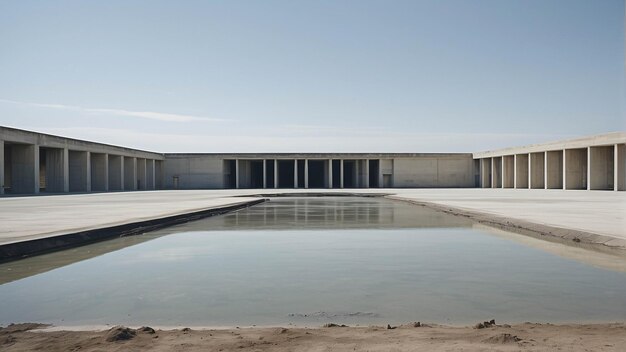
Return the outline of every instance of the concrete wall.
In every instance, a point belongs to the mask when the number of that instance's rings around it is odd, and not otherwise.
[[[515,159],[514,155],[508,155],[502,157],[502,188],[514,188],[515,176]]]
[[[109,191],[122,191],[124,188],[124,172],[123,165],[122,156],[114,155],[108,155],[108,169]]]
[[[68,152],[69,158],[69,188],[70,192],[89,192],[91,189],[91,170],[89,166],[90,164],[90,153],[82,151],[71,151]]]
[[[531,153],[529,157],[529,178],[530,188],[535,189],[541,189],[545,188],[545,179],[544,175],[545,165],[545,152],[538,152],[536,153]]]
[[[69,192],[69,158],[67,149],[51,148],[40,148],[40,155],[45,153],[45,176],[46,192],[53,193]]]
[[[107,154],[99,153],[91,153],[91,190],[101,192],[108,191],[109,187],[108,156]]]
[[[393,162],[393,187],[431,187],[435,188],[444,187],[474,187],[474,180],[473,159],[468,156],[461,155],[459,156],[428,156],[412,158],[396,158]]]
[[[613,147],[615,148],[614,154],[615,162],[614,160],[615,170],[615,178],[614,191],[626,191],[626,144],[617,144]]]
[[[569,149],[565,150],[565,189],[587,189],[587,148],[583,149]]]
[[[529,176],[528,171],[529,161],[528,163],[529,155],[527,154],[515,154],[515,188],[525,189],[529,187]]]
[[[589,177],[588,184],[588,188],[592,190],[614,190],[614,146],[600,146],[598,147],[589,147],[588,169]]]
[[[492,188],[502,188],[502,157],[493,157],[492,159],[491,157],[492,165],[492,177],[491,182]]]
[[[115,184],[112,190],[121,190],[124,183],[122,179],[123,167],[121,160],[125,158],[131,160],[136,157],[161,161],[165,159],[162,154],[50,135],[10,128],[0,126],[0,183],[5,186],[0,187],[0,194],[4,193],[6,187],[9,193],[24,194],[34,194],[40,192],[40,186],[45,187],[45,192],[73,192],[106,191],[109,180]],[[113,160],[115,165],[111,171],[107,169],[107,155]],[[154,181],[146,179],[145,182],[154,185]],[[135,175],[128,182],[136,182]],[[134,189],[131,183],[127,189]]]
[[[492,158],[482,158],[484,159],[480,159],[480,164],[481,172],[480,170],[481,177],[481,181],[480,186],[483,188],[491,188],[492,170]]]
[[[216,189],[223,188],[224,183],[223,168],[223,158],[210,155],[205,155],[182,154],[178,155],[168,155],[163,165],[163,187],[170,190],[174,187],[173,182],[174,177],[178,177],[179,183],[179,189]]]
[[[546,189],[563,189],[563,153],[562,149],[557,151],[547,151],[545,157],[545,180],[544,184]]]
[[[146,190],[147,188],[147,174],[146,159],[144,158],[137,158],[137,182],[136,189],[139,190]]]
[[[124,167],[124,190],[128,191],[132,191],[137,190],[137,159],[133,157],[124,157],[123,160],[124,164],[123,169]]]

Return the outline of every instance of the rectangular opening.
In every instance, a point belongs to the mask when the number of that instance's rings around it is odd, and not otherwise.
[[[69,188],[70,192],[85,192],[89,190],[89,178],[90,174],[89,165],[89,157],[88,152],[82,151],[76,151],[70,150],[68,153],[69,159],[68,161],[69,165]]]
[[[546,151],[546,166],[547,164],[546,173],[546,189],[563,189],[563,150],[558,150],[556,151]]]
[[[579,149],[569,149],[565,151],[565,183],[566,189],[587,189],[587,148],[581,148]]]
[[[531,153],[530,156],[529,166],[531,189],[544,189],[544,152],[538,152],[536,153]]]
[[[108,172],[109,180],[109,190],[114,191],[118,191],[123,190],[122,177],[123,179],[122,170],[122,157],[118,155],[108,155],[109,162]]]
[[[515,187],[523,189],[528,188],[528,154],[517,154],[515,158],[516,159],[515,164],[516,172]]]
[[[295,160],[278,160],[279,182],[278,181],[279,188],[294,188],[294,164]],[[310,164],[309,167],[310,169]]]
[[[340,188],[341,186],[341,161],[339,160],[332,160],[332,174],[333,188]]]
[[[589,185],[591,190],[614,190],[614,145],[604,146],[590,147],[589,151],[590,155]]]
[[[327,177],[325,173],[325,160],[308,160],[309,177],[308,178],[309,188],[324,188],[326,183],[325,182],[325,177]]]
[[[484,188],[491,188],[492,170],[491,172],[492,167],[492,163],[491,158],[483,158],[485,159],[481,159],[481,187]]]
[[[356,161],[354,160],[344,160],[344,188],[356,188],[357,186],[356,177],[357,179],[356,166]]]
[[[248,187],[253,188],[263,188],[263,160],[250,160],[250,181]]]
[[[135,190],[136,182],[136,162],[135,158],[129,157],[124,157],[124,190]]]
[[[380,166],[379,160],[369,160],[369,187],[372,188],[380,188],[379,182],[379,178]]]
[[[223,166],[224,174],[224,187],[228,189],[232,189],[236,188],[236,161],[234,160],[224,160],[224,168]]]
[[[108,184],[107,155],[102,153],[91,153],[91,191],[104,191],[108,190]]]
[[[298,166],[298,183],[297,187],[302,188],[306,187],[305,186],[305,160],[297,160]]]
[[[275,180],[274,172],[275,168],[275,160],[266,160],[266,182],[267,188],[275,188],[274,180]]]
[[[514,162],[514,156],[512,155],[502,156],[502,183],[503,181],[502,188],[514,188],[515,167]]]
[[[493,158],[492,183],[492,188],[502,188],[502,157],[495,157]]]

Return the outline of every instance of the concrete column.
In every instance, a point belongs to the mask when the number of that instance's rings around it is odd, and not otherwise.
[[[567,174],[566,155],[566,151],[565,148],[562,152],[562,164],[563,162],[562,169],[562,189],[565,190],[567,189],[566,184],[567,186]]]
[[[87,192],[91,192],[92,190],[92,183],[91,164],[91,154],[90,152],[86,152],[87,156]]]
[[[298,160],[296,159],[294,159],[294,188],[298,189]]]
[[[344,160],[342,159],[340,159],[340,188],[343,189],[344,187]]]
[[[332,159],[329,159],[328,162],[328,183],[329,187],[327,188],[332,189],[333,187],[333,170]]]
[[[279,171],[278,164],[278,159],[275,159],[274,162],[274,188],[278,188],[279,185],[278,184],[279,179],[278,174],[278,169]]]
[[[266,189],[267,187],[267,160],[265,159],[263,159],[263,189]]]
[[[305,159],[304,170],[305,175],[304,176],[304,180],[305,184],[304,185],[305,189],[308,189],[309,187],[309,180],[308,163],[308,159]]]
[[[120,156],[120,187],[121,185],[120,190],[124,191],[125,189],[125,158],[124,156]]]
[[[69,149],[64,147],[63,152],[63,192],[68,193],[70,190],[70,184],[69,157]]]
[[[614,178],[615,176],[614,185],[614,191],[626,191],[626,144],[616,144],[614,147]]]
[[[379,159],[379,169],[378,180],[379,188],[383,188],[384,187],[383,182],[384,184],[383,171],[383,163],[382,159]]]
[[[548,152],[546,151],[547,152],[543,152],[543,187],[544,189],[548,189]]]
[[[591,166],[591,148],[589,147],[587,147],[587,186],[586,188],[587,190],[591,190]]]
[[[496,166],[495,157],[492,157],[491,160],[491,188],[495,188],[496,182],[495,178],[496,176],[495,169],[496,171]]]
[[[4,165],[4,141],[0,139],[0,195],[4,194],[4,176],[5,172]]]
[[[369,188],[369,159],[366,159],[364,165],[365,163],[364,181],[364,188]]]
[[[517,188],[517,154],[513,155],[513,183],[512,188]]]
[[[236,180],[235,185],[236,187],[234,188],[239,189],[240,187],[240,172],[239,159],[235,159],[235,176]]]

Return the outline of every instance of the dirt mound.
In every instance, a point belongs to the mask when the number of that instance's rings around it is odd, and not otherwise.
[[[51,326],[47,324],[31,323],[20,323],[18,324],[10,324],[6,327],[0,327],[0,333],[11,333],[22,332],[37,329],[48,327]]]
[[[522,340],[515,335],[512,335],[507,333],[503,333],[501,334],[495,335],[488,338],[482,341],[482,342],[486,343],[495,344],[512,344],[520,341]]]
[[[137,332],[133,329],[122,326],[115,326],[108,331],[106,335],[106,342],[112,342],[129,340],[135,337]]]

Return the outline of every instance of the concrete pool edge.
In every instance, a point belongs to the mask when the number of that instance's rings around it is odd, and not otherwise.
[[[482,224],[503,230],[547,241],[554,242],[615,255],[626,256],[626,240],[606,235],[580,230],[555,226],[497,215],[486,212],[476,211],[448,205],[444,205],[433,202],[418,200],[395,195],[387,195],[383,198],[406,202],[414,205],[423,206],[452,215],[465,217]]]
[[[221,215],[265,202],[266,198],[243,201],[238,203],[211,207],[205,209],[162,216],[110,226],[106,226],[50,236],[9,243],[0,245],[0,263],[12,261],[28,257],[71,248],[105,240],[117,237],[130,236],[212,216]]]

